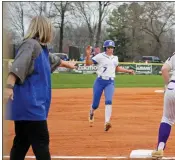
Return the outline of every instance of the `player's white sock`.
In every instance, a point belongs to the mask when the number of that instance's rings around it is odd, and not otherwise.
[[[164,142],[160,142],[158,146],[158,150],[163,150],[165,146],[165,143]]]
[[[110,120],[112,112],[112,105],[105,105],[105,123],[110,122]]]
[[[94,109],[92,107],[90,110],[91,115],[92,114],[94,114]]]

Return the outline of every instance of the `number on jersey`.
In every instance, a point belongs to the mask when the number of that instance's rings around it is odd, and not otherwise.
[[[107,70],[107,67],[102,67],[104,68],[103,73]]]

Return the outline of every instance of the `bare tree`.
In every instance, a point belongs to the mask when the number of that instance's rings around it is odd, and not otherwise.
[[[85,52],[85,45],[86,47],[89,43],[89,39],[88,35],[89,35],[88,29],[86,25],[87,24],[81,25],[77,25],[76,27],[70,24],[70,25],[65,26],[65,30],[64,39],[68,41],[69,43],[69,45],[77,46],[80,50],[81,54],[84,54]]]
[[[154,54],[158,56],[159,55],[159,51],[162,46],[161,40],[161,36],[172,28],[175,24],[175,6],[173,2],[146,2],[143,6],[144,10],[144,14],[142,16],[142,24],[141,29],[146,33],[153,37],[156,40],[157,44],[157,45],[154,51]]]
[[[89,42],[91,46],[94,42],[95,33],[97,26],[97,21],[96,17],[98,16],[97,13],[97,9],[96,9],[97,7],[96,2],[76,2],[74,3],[75,7],[76,12],[77,10],[76,14],[81,16],[87,25],[89,32]]]
[[[63,48],[62,49],[63,45],[63,37],[64,37],[63,35],[64,31],[65,19],[66,13],[69,9],[70,2],[64,2],[60,1],[62,2],[55,2],[54,4],[55,8],[58,12],[60,15],[60,22],[58,22],[60,30],[60,34],[59,45],[59,52],[62,52]]]
[[[175,3],[169,2],[170,3],[164,2],[148,2],[142,3],[132,2],[132,3],[120,5],[117,12],[114,8],[113,12],[114,16],[109,25],[112,27],[114,24],[115,28],[113,26],[113,32],[116,32],[117,28],[121,26],[125,27],[125,33],[129,39],[128,52],[126,53],[134,57],[137,55],[154,55],[164,59],[164,57],[162,53],[165,53],[166,48],[167,50],[168,44],[170,47],[172,43],[168,43],[170,42],[169,38],[171,37],[166,34],[173,28],[173,27],[175,23],[174,4]],[[122,11],[122,15],[118,14],[120,15],[114,14],[120,12],[121,12]],[[124,21],[118,21],[119,18],[124,19]],[[112,17],[109,17],[109,21],[110,19]],[[120,31],[118,32],[121,32],[121,28]]]
[[[21,40],[22,37],[24,37],[24,16],[25,12],[24,14],[25,8],[24,10],[25,5],[24,7],[24,2],[7,2],[8,4],[8,17],[7,17],[9,21],[9,23],[11,30],[15,31],[15,32]]]
[[[28,13],[26,15],[27,17],[32,18],[33,16],[37,16],[42,15],[48,18],[53,18],[59,15],[55,13],[57,12],[54,12],[54,2],[27,2],[28,4]]]
[[[172,56],[172,54],[175,50],[175,38],[174,29],[170,29],[170,30],[165,33],[167,34],[163,34],[161,38],[161,42],[162,46],[159,54],[160,56],[163,60],[167,59],[171,54]]]
[[[29,4],[28,4],[30,8],[29,12],[30,12],[32,13],[28,15],[31,16],[36,15],[34,16],[45,15],[46,13],[46,8],[47,2],[29,2]]]
[[[110,2],[101,1],[97,2],[99,3],[99,9],[98,7],[99,15],[98,26],[97,30],[96,41],[96,47],[100,47],[99,46],[101,35],[101,33],[102,23],[105,17],[106,16],[107,16],[108,11],[108,7],[110,3]]]
[[[69,8],[70,2],[64,2],[60,1],[62,2],[29,2],[29,12],[28,17],[30,18],[35,15],[41,15],[45,16],[51,20],[55,29],[54,39],[53,44],[57,48],[58,45],[59,47],[58,52],[62,52],[63,48],[64,28],[64,26],[67,21],[65,20],[67,15],[66,16],[66,12],[71,8]],[[59,41],[59,44],[56,43]],[[58,29],[59,27],[59,31]]]

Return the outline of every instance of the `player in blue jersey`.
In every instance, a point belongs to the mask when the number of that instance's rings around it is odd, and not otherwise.
[[[15,135],[12,148],[10,154],[10,160],[24,160],[27,152],[30,146],[31,145],[37,160],[51,160],[49,149],[49,135],[47,123],[48,114],[50,106],[51,100],[51,74],[58,66],[62,66],[73,69],[75,68],[74,64],[71,64],[60,59],[59,57],[51,55],[48,51],[47,44],[51,42],[52,34],[52,27],[50,22],[46,18],[41,16],[33,17],[29,27],[28,32],[18,50],[7,79],[4,95],[5,98],[9,98],[7,104],[7,115],[6,119],[14,121],[15,131]]]
[[[106,40],[103,45],[104,51],[103,53],[100,53],[95,56],[91,59],[90,56],[91,50],[89,45],[86,49],[86,65],[90,65],[95,64],[97,65],[97,78],[95,81],[93,88],[93,100],[89,115],[89,121],[91,126],[94,121],[94,112],[99,106],[100,99],[103,92],[104,90],[105,100],[105,125],[104,130],[107,131],[112,127],[110,120],[112,112],[112,100],[115,88],[114,85],[115,72],[125,72],[130,74],[134,74],[134,71],[132,70],[128,70],[118,66],[119,65],[118,58],[118,57],[113,55],[114,49],[115,49],[115,45],[114,41],[110,40]]]

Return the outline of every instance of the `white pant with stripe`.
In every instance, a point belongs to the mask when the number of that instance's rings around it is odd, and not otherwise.
[[[171,125],[175,124],[175,84],[174,82],[170,82],[165,92],[164,99],[164,103],[163,114],[162,121],[160,122],[164,122],[167,123]]]

